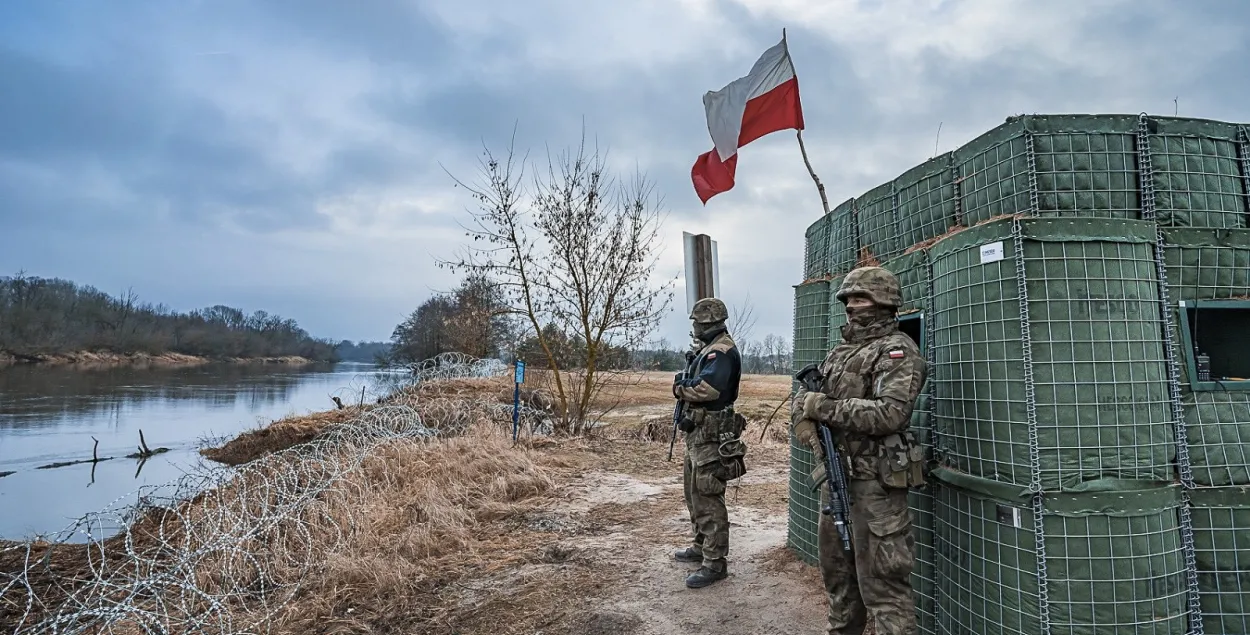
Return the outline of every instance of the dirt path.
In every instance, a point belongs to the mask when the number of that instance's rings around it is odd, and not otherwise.
[[[591,556],[600,571],[614,580],[598,599],[592,600],[572,626],[587,634],[676,635],[686,633],[714,633],[727,635],[777,633],[823,633],[826,604],[816,570],[801,563],[785,548],[787,476],[784,445],[774,444],[753,447],[748,456],[752,470],[726,493],[731,523],[729,565],[730,577],[706,589],[686,589],[683,578],[698,566],[673,561],[671,551],[687,544],[689,533],[677,458],[670,464],[653,457],[664,444],[649,444],[651,456],[626,461],[607,456],[612,468],[587,471],[562,493],[562,500],[551,508],[547,517],[555,526],[563,522],[571,529],[562,547]],[[629,447],[622,454],[634,454]]]

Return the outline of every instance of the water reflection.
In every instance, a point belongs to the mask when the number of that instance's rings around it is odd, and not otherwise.
[[[83,370],[69,368],[18,366],[0,370],[0,472],[16,472],[0,480],[0,538],[16,538],[59,531],[72,520],[129,496],[141,485],[156,486],[177,478],[201,460],[197,452],[208,440],[229,437],[281,417],[332,408],[331,395],[355,403],[363,386],[372,400],[377,373],[371,364],[347,364],[301,367],[218,364],[188,368],[118,368]],[[142,460],[124,457],[138,451],[140,429],[149,448],[166,447],[171,451]],[[37,470],[40,465],[85,459],[89,462],[53,469]],[[109,460],[91,464],[93,439],[99,439],[98,456]]]

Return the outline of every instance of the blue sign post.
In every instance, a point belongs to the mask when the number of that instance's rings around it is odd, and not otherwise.
[[[517,442],[519,425],[519,387],[524,382],[525,368],[525,363],[521,360],[517,358],[516,362],[514,378],[514,401],[513,422],[514,426],[513,433],[513,442]]]

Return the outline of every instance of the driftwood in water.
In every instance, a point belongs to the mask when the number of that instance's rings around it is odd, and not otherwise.
[[[94,442],[93,449],[93,455],[92,459],[86,459],[73,461],[53,463],[35,468],[36,469],[51,469],[89,463],[94,465],[99,462],[110,460],[115,457],[98,458],[98,439],[92,437]],[[6,476],[13,472],[6,474],[0,474],[0,476]]]
[[[162,447],[152,450],[146,444],[142,430],[139,430],[140,441],[139,452],[127,456],[126,458],[139,459],[146,459],[152,456],[170,451],[169,448]]]
[[[11,475],[15,473],[14,471],[3,471],[5,472],[0,472],[0,478],[2,478]]]

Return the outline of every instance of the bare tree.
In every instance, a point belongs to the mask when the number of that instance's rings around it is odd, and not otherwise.
[[[751,347],[753,332],[757,319],[754,313],[754,307],[749,292],[743,302],[735,305],[731,310],[730,317],[727,325],[735,343],[745,356]]]
[[[654,330],[671,303],[673,280],[657,284],[652,279],[658,261],[659,233],[664,219],[652,185],[641,173],[622,184],[609,172],[603,154],[587,151],[584,136],[576,149],[548,159],[546,172],[534,177],[531,192],[523,186],[526,158],[518,160],[511,144],[502,162],[485,149],[479,184],[469,185],[451,177],[471,192],[479,204],[466,231],[472,241],[455,260],[439,262],[443,266],[490,278],[503,290],[506,309],[528,323],[530,337],[536,337],[553,377],[562,432],[581,433],[589,422],[590,405],[603,383],[602,357],[611,348],[634,348]],[[558,359],[551,338],[557,334],[575,337],[585,349],[576,369]]]

